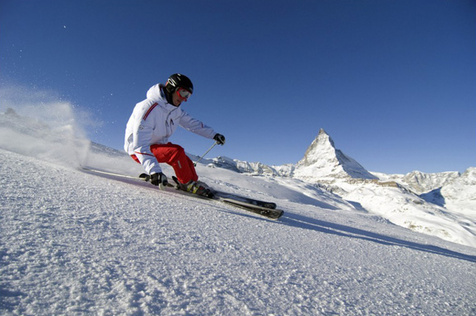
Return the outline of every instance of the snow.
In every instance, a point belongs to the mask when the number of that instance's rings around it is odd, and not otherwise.
[[[249,176],[207,164],[198,164],[197,170],[202,180],[219,189],[277,202],[286,214],[278,221],[269,220],[228,205],[162,191],[146,183],[138,184],[88,174],[77,169],[81,164],[136,176],[142,168],[125,155],[98,145],[87,146],[88,142],[72,127],[65,134],[62,126],[32,125],[34,120],[16,119],[2,115],[0,145],[1,198],[0,216],[0,311],[2,315],[98,314],[105,315],[391,315],[476,315],[476,248],[454,243],[431,235],[419,233],[393,224],[383,217],[367,210],[363,203],[352,202],[320,187],[293,178]],[[357,199],[357,191],[347,191]],[[165,173],[172,174],[170,168],[164,168]]]

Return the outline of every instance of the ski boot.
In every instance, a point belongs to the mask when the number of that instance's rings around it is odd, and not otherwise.
[[[172,177],[175,182],[176,182],[177,186],[178,189],[195,194],[206,197],[211,198],[214,196],[214,190],[208,186],[208,185],[203,182],[199,181],[194,181],[192,180],[185,184],[179,182],[177,178],[176,177]]]

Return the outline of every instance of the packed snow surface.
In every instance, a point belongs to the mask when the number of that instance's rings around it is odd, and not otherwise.
[[[280,220],[273,221],[224,204],[162,191],[144,182],[124,181],[88,174],[80,170],[80,164],[130,175],[141,173],[141,167],[128,157],[101,146],[89,150],[85,140],[70,139],[62,128],[64,138],[51,138],[46,126],[31,130],[3,120],[0,141],[1,202],[0,211],[0,314],[5,315],[121,315],[447,315],[476,315],[476,249],[405,229],[319,188],[292,179],[249,176],[199,163],[197,170],[205,182],[218,189],[276,202],[286,212]],[[164,168],[165,172],[172,176],[170,168]]]

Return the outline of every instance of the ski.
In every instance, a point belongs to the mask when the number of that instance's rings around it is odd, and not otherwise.
[[[225,203],[230,204],[262,216],[264,216],[271,219],[278,219],[283,215],[284,211],[279,209],[273,208],[268,208],[248,203],[238,200],[236,200],[232,198],[226,198],[218,197],[217,199]]]
[[[273,202],[268,202],[250,198],[230,193],[221,191],[215,191],[215,195],[221,197],[219,198],[230,199],[240,201],[245,203],[270,209],[276,209],[277,205]]]
[[[272,202],[267,202],[246,197],[221,191],[215,191],[213,196],[209,197],[195,194],[178,189],[177,189],[170,180],[168,186],[164,189],[169,192],[174,192],[196,198],[219,201],[245,210],[271,219],[278,219],[285,213],[281,210],[276,208],[276,204]],[[102,176],[108,178],[129,182],[135,182],[144,183],[149,180],[147,176],[143,174],[137,177],[86,167],[82,167],[82,171],[88,173]]]

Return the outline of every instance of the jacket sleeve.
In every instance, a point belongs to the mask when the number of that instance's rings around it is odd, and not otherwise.
[[[183,114],[180,120],[180,126],[194,133],[204,137],[207,138],[212,139],[215,135],[216,133],[213,128],[210,127],[206,125],[199,120],[195,119],[185,112],[183,112]]]
[[[150,117],[144,119],[145,115],[146,117],[144,110],[138,113],[133,121],[132,130],[133,135],[132,139],[132,146],[134,153],[141,163],[143,167],[145,172],[148,174],[158,173],[162,172],[161,168],[156,158],[153,154],[150,149],[151,141],[154,128],[154,120]],[[147,111],[151,111],[150,108],[146,108]]]

